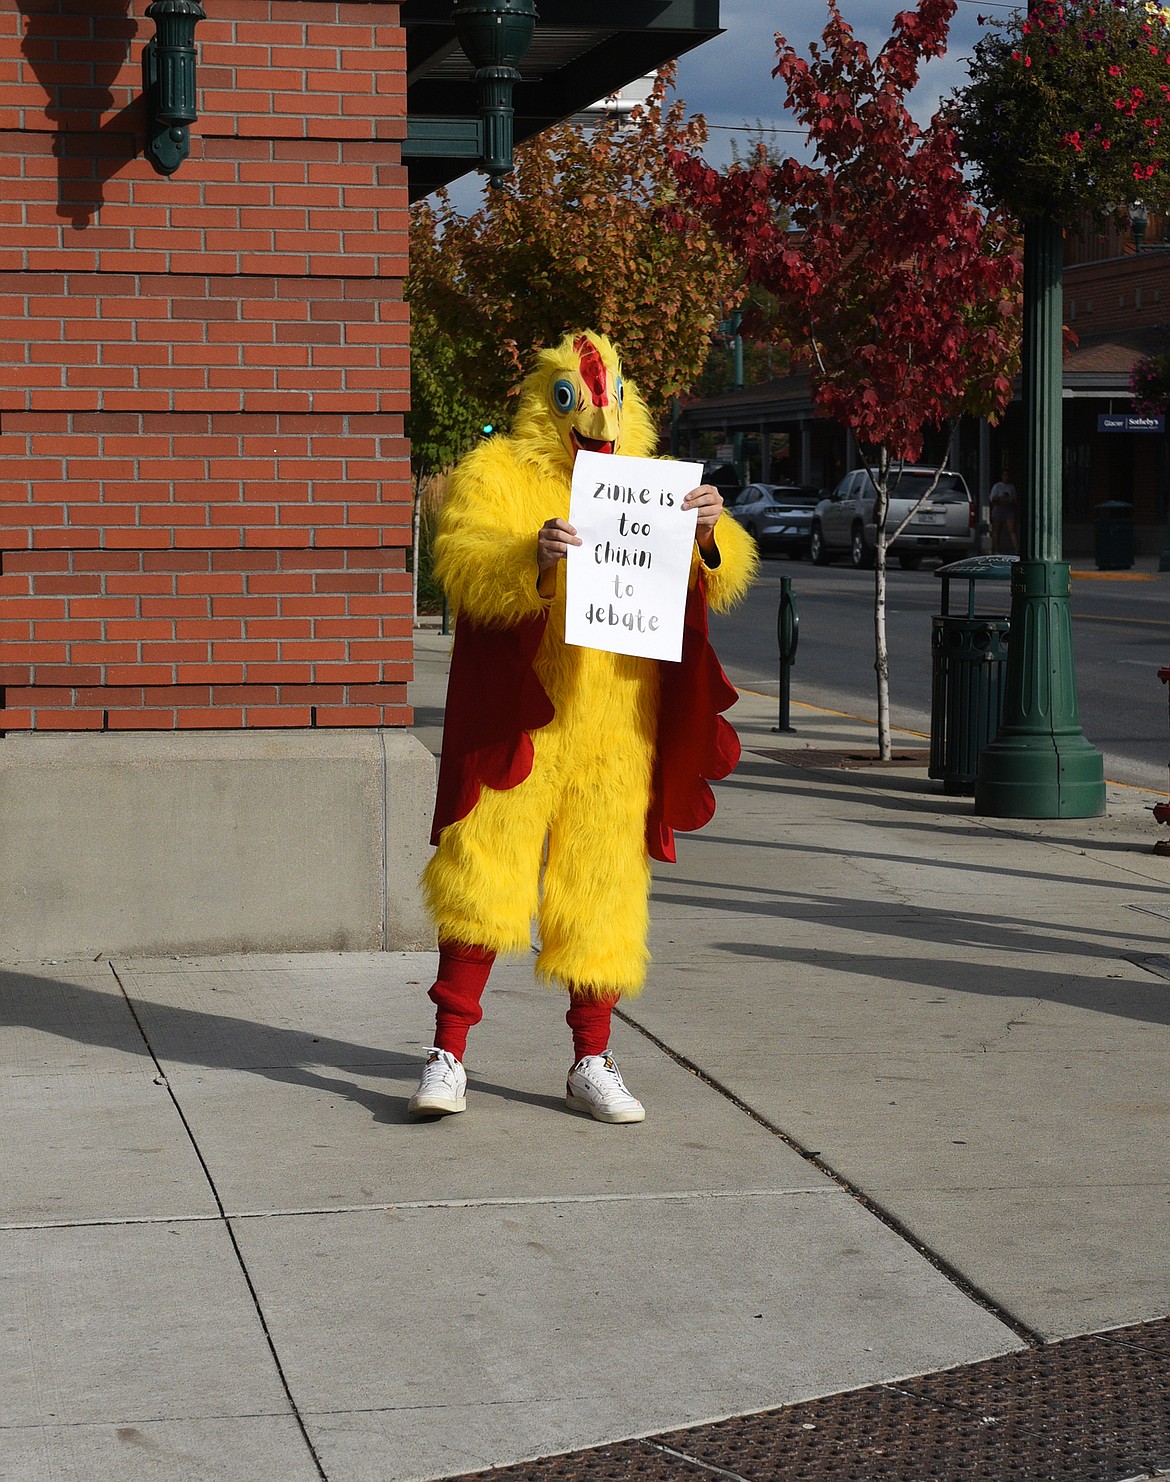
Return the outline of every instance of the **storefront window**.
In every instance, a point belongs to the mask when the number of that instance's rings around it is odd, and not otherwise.
[[[1090,445],[1084,442],[1066,442],[1064,449],[1063,489],[1064,499],[1065,519],[1080,520],[1089,518]]]

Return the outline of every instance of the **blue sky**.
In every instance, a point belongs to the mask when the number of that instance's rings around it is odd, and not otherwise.
[[[680,58],[677,92],[691,111],[705,114],[712,131],[706,154],[712,164],[723,165],[731,159],[731,140],[737,137],[742,155],[749,146],[751,129],[757,120],[791,130],[793,126],[781,109],[782,87],[770,74],[775,58],[775,34],[778,29],[806,55],[808,41],[819,38],[828,14],[822,0],[722,0],[720,11],[724,34]],[[991,0],[958,0],[957,13],[951,25],[949,53],[927,65],[912,100],[915,117],[924,123],[933,112],[940,97],[966,81],[964,64],[981,32],[977,19],[978,14],[1006,15],[1011,7]],[[841,0],[842,14],[865,44],[875,49],[888,37],[894,13],[909,6],[902,0]],[[793,153],[800,153],[800,133],[777,133],[777,143]]]
[[[803,135],[781,109],[782,85],[770,75],[775,61],[775,34],[779,29],[806,55],[809,41],[819,38],[828,16],[824,0],[721,0],[720,15],[724,33],[680,58],[676,91],[692,113],[704,113],[711,131],[705,154],[710,163],[721,168],[732,160],[732,139],[737,141],[741,157],[750,150],[757,123],[782,131],[773,136],[785,152],[803,154]],[[977,19],[980,14],[1004,17],[1017,7],[1007,0],[958,0],[946,55],[927,64],[911,101],[915,118],[925,124],[943,96],[966,83],[965,61],[982,31]],[[894,15],[913,0],[840,0],[843,17],[874,51],[888,38]],[[457,209],[468,214],[481,204],[483,179],[473,174],[452,185],[450,194]]]

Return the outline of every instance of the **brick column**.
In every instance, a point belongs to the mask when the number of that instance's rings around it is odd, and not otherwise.
[[[408,723],[405,687],[410,674],[409,471],[402,426],[408,391],[408,320],[401,289],[406,263],[406,181],[399,150],[405,127],[405,43],[396,5],[244,0],[213,8],[198,28],[200,120],[192,128],[192,155],[170,179],[157,175],[142,155],[141,47],[154,29],[140,14],[104,0],[24,0],[0,18],[0,311],[6,323],[0,389],[0,731],[376,726]]]
[[[420,946],[429,936],[416,893],[434,781],[433,759],[404,727],[411,662],[408,452],[402,431],[408,391],[408,318],[402,295],[407,245],[407,182],[399,154],[405,130],[405,40],[396,5],[287,0],[216,0],[196,34],[200,115],[186,162],[166,179],[143,158],[142,47],[153,31],[141,0],[21,0],[0,14],[0,699],[0,943],[12,956]]]

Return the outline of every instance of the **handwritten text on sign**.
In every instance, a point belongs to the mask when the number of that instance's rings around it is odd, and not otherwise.
[[[568,550],[566,640],[570,644],[637,656],[678,661],[681,656],[686,595],[697,518],[695,510],[682,511],[683,497],[701,482],[702,465],[579,451],[575,459],[569,518],[583,544]]]

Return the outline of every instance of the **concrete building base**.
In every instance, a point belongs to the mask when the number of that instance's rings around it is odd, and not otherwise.
[[[271,951],[414,949],[434,944],[416,884],[426,857],[435,778],[434,759],[411,733],[388,730],[357,730],[9,735],[0,740],[0,955],[10,960],[118,952],[131,955]]]

